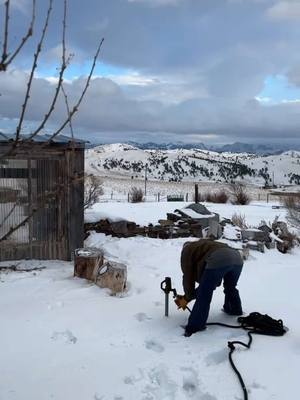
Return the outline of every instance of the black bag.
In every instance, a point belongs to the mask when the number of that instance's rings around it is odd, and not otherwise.
[[[263,315],[258,312],[251,312],[248,316],[244,317],[240,317],[237,319],[244,329],[253,331],[254,333],[266,335],[277,336],[283,336],[287,332],[287,328],[283,326],[283,321],[280,319],[276,320],[267,315],[268,314]]]

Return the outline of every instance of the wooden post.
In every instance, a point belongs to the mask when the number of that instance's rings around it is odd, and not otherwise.
[[[186,202],[188,202],[188,193],[186,193]]]
[[[157,199],[158,197],[158,202],[160,202],[160,194],[159,192],[157,196],[158,196]]]
[[[199,203],[199,193],[198,184],[195,184],[195,203]]]

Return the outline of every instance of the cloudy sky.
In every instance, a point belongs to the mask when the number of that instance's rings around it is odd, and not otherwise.
[[[81,91],[99,40],[105,38],[93,79],[87,95],[74,121],[74,129],[77,135],[97,142],[136,141],[227,143],[235,141],[277,143],[300,143],[300,0],[72,0],[68,1],[67,39],[68,51],[73,56],[65,76],[65,89],[71,104],[76,101]],[[30,104],[26,113],[24,128],[30,131],[41,120],[53,95],[61,56],[62,0],[55,0],[47,36],[34,81]],[[20,112],[33,55],[49,0],[37,0],[37,15],[34,38],[28,43],[7,72],[0,72],[0,128],[3,132],[14,131]],[[31,0],[12,0],[12,6],[9,47],[13,49],[25,32],[30,16]],[[47,128],[48,133],[63,121],[67,113],[62,97]],[[1,10],[1,36],[3,32],[4,0],[0,0]]]

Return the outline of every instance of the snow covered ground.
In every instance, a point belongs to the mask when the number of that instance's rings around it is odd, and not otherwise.
[[[109,257],[128,264],[128,291],[121,296],[110,296],[109,291],[74,277],[72,263],[53,261],[18,261],[19,267],[47,267],[43,270],[28,272],[0,272],[0,311],[1,319],[0,400],[185,400],[223,400],[242,399],[241,388],[227,360],[227,340],[247,340],[243,332],[213,326],[189,338],[183,337],[181,325],[186,323],[188,312],[178,311],[171,300],[169,318],[164,317],[164,295],[160,289],[160,282],[167,276],[171,276],[174,286],[181,292],[180,252],[185,239],[162,240],[139,237],[119,239],[93,233],[87,240],[87,245],[101,246]],[[264,254],[252,251],[244,267],[239,286],[245,313],[259,311],[283,320],[290,330],[284,337],[271,337],[255,336],[251,350],[240,349],[235,352],[234,358],[250,392],[249,399],[262,400],[296,399],[298,395],[300,356],[300,307],[298,284],[300,277],[300,249],[296,248],[289,254],[282,254],[275,250],[267,250]],[[108,204],[96,205],[87,218],[95,218],[95,213],[133,220],[141,224],[155,221],[183,203],[147,203],[134,205],[126,203]],[[243,207],[227,205],[209,205],[210,209],[228,218],[236,211],[245,215],[249,225],[255,225],[263,218],[270,221],[279,213],[283,218],[284,210],[273,210],[270,204],[258,203]],[[221,313],[223,298],[222,288],[217,288],[213,299],[209,320],[234,323],[236,319]],[[11,264],[3,261],[0,266]]]

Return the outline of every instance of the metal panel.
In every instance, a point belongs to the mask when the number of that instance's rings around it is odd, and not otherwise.
[[[59,259],[70,260],[75,248],[83,246],[83,199],[84,149],[82,144],[69,146],[51,145],[44,147],[37,143],[32,143],[19,149],[17,153],[9,155],[9,159],[0,159],[0,260],[10,260],[26,258],[49,259]],[[0,154],[6,154],[7,144],[0,143]],[[12,234],[8,235],[15,227],[19,227]]]

